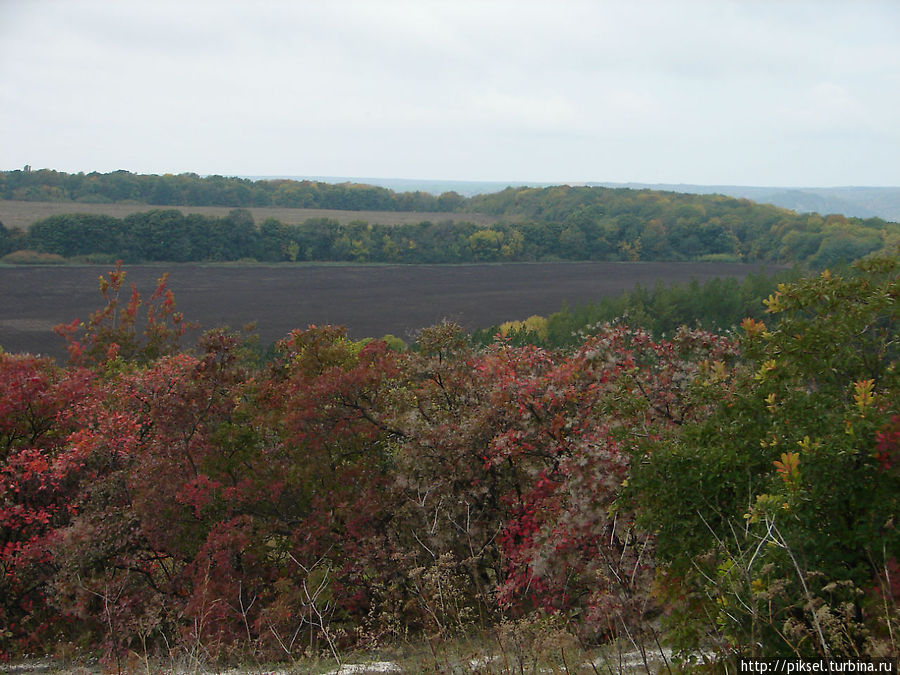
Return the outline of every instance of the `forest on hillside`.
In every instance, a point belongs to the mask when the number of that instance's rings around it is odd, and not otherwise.
[[[860,261],[844,274],[825,272],[782,284],[764,301],[762,318],[746,318],[734,333],[684,327],[663,338],[628,318],[587,328],[566,349],[546,349],[502,337],[480,347],[452,323],[426,328],[411,347],[382,340],[351,341],[338,327],[293,330],[265,360],[241,335],[212,329],[193,348],[182,344],[186,324],[163,277],[150,296],[129,288],[120,265],[101,278],[102,306],[89,320],[58,327],[70,347],[67,366],[26,354],[0,354],[0,651],[5,657],[78,645],[115,668],[181,653],[203,663],[290,661],[312,652],[329,654],[421,636],[432,644],[483,631],[509,636],[551,636],[556,662],[617,638],[654,649],[666,644],[683,664],[733,664],[736,657],[893,656],[900,654],[900,533],[896,524],[900,495],[900,383],[898,379],[898,260],[896,255]]]
[[[730,197],[594,187],[509,188],[499,193],[464,198],[456,194],[396,193],[384,188],[352,184],[334,185],[304,181],[263,181],[184,174],[177,176],[141,176],[119,171],[109,174],[65,174],[49,171],[0,173],[0,194],[3,198],[73,200],[73,214],[53,216],[32,224],[26,232],[0,226],[0,252],[7,262],[48,262],[75,259],[83,262],[218,261],[339,261],[401,263],[452,263],[562,260],[727,261],[798,263],[821,269],[847,263],[872,253],[892,251],[900,241],[900,225],[876,218],[862,219],[835,215],[801,214]],[[359,210],[458,212],[460,219],[389,225],[315,218],[294,226],[269,218],[258,224],[244,207],[260,205]],[[77,201],[133,201],[162,205],[224,205],[237,207],[223,218],[163,208],[119,217],[77,213]],[[485,226],[465,221],[466,212],[495,216],[496,224]]]
[[[385,188],[360,184],[333,184],[315,181],[282,179],[272,180],[253,180],[235,177],[213,176],[202,177],[192,173],[156,175],[136,174],[123,170],[106,173],[97,172],[72,174],[44,169],[35,171],[0,171],[0,198],[31,201],[66,201],[96,203],[133,202],[167,206],[179,205],[248,207],[253,206],[271,206],[349,210],[426,211],[453,211],[465,200],[453,191],[437,197],[427,192],[395,192]]]

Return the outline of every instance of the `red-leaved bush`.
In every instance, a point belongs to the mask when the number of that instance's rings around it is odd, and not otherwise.
[[[446,323],[423,330],[413,351],[397,352],[381,341],[352,342],[343,329],[325,326],[293,331],[263,364],[239,337],[220,330],[206,334],[191,352],[177,347],[184,324],[162,279],[143,323],[137,321],[141,298],[135,289],[123,309],[117,302],[125,275],[119,266],[101,286],[106,306],[86,323],[64,327],[73,363],[65,368],[29,355],[0,354],[0,645],[4,654],[51,647],[55,639],[77,639],[120,663],[130,654],[177,648],[203,659],[288,657],[417,632],[438,636],[540,611],[560,616],[588,643],[639,630],[654,611],[655,537],[637,526],[633,500],[624,498],[635,467],[649,463],[653,448],[678,444],[680,433],[734,402],[738,346],[732,338],[684,328],[664,341],[625,325],[600,326],[572,351],[552,351],[503,341],[476,350],[459,327]],[[898,416],[877,429],[878,462],[883,472],[896,470]],[[860,416],[868,414],[871,385],[861,380],[856,389]]]

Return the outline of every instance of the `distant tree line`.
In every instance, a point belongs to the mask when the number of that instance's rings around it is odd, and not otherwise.
[[[875,218],[865,220],[837,215],[799,214],[775,207],[717,195],[690,195],[667,192],[592,187],[508,188],[502,192],[465,199],[454,193],[436,197],[419,193],[398,194],[382,188],[289,181],[261,181],[191,176],[137,176],[126,173],[75,175],[42,171],[0,173],[0,195],[18,197],[41,194],[54,186],[51,181],[15,188],[16,181],[27,183],[35,173],[57,178],[60,183],[95,180],[99,187],[120,180],[124,186],[171,180],[184,187],[175,202],[198,205],[241,201],[259,205],[252,197],[257,191],[271,195],[267,205],[312,206],[337,209],[454,210],[460,218],[425,220],[416,224],[379,225],[360,220],[345,224],[319,217],[294,226],[270,218],[257,225],[247,209],[237,208],[224,218],[182,213],[176,210],[153,210],[121,218],[80,214],[55,216],[33,224],[26,233],[0,230],[0,253],[25,249],[67,257],[104,256],[131,261],[206,261],[252,259],[263,261],[338,261],[408,263],[445,263],[556,260],[676,260],[763,261],[797,263],[823,268],[852,261],[877,251],[893,251],[900,242],[900,225]],[[322,199],[289,204],[274,196],[291,190],[315,192]],[[473,212],[496,216],[498,222],[486,228],[465,220]],[[219,202],[201,196],[202,189],[222,188]],[[60,196],[86,194],[60,189]]]
[[[91,214],[57,215],[35,223],[26,231],[0,229],[0,254],[30,251],[93,262],[109,262],[119,258],[131,263],[157,261],[187,262],[254,260],[262,262],[324,261],[371,262],[406,264],[579,260],[614,261],[664,260],[685,261],[763,261],[806,264],[821,268],[847,263],[876,251],[891,250],[900,238],[897,224],[834,217],[799,216],[783,211],[777,221],[767,224],[766,207],[750,205],[739,227],[729,228],[716,218],[691,224],[678,217],[672,223],[656,217],[647,222],[629,212],[601,222],[588,219],[579,225],[568,222],[499,222],[487,228],[467,221],[429,221],[398,225],[373,224],[361,220],[343,224],[329,218],[313,218],[293,226],[269,217],[258,225],[246,209],[235,209],[222,218],[165,209],[135,213],[123,218]]]
[[[892,251],[900,241],[900,225],[877,218],[861,219],[838,215],[800,214],[773,206],[719,195],[692,195],[663,191],[558,186],[546,188],[508,188],[502,192],[475,196],[466,201],[468,211],[497,215],[507,222],[526,221],[546,224],[557,236],[562,257],[577,256],[604,260],[602,252],[614,248],[622,260],[689,260],[708,259],[802,263],[821,268],[854,260],[877,251]]]
[[[437,196],[424,192],[397,193],[386,188],[352,183],[333,184],[306,180],[300,181],[284,179],[254,180],[216,175],[203,177],[193,173],[154,175],[141,175],[122,170],[106,173],[71,174],[44,169],[36,171],[0,171],[0,198],[12,200],[41,201],[71,201],[89,203],[133,202],[165,206],[207,206],[312,208],[348,210],[409,211],[453,211],[465,201],[458,193],[450,192]]]

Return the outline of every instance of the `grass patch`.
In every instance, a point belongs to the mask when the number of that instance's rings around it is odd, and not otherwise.
[[[0,258],[0,262],[7,264],[23,264],[46,265],[50,264],[57,265],[61,265],[67,263],[67,259],[57,254],[51,253],[45,253],[26,249],[12,252]]]
[[[398,674],[419,675],[535,675],[549,673],[564,675],[625,675],[667,672],[667,667],[674,669],[669,653],[652,644],[637,644],[627,640],[619,640],[597,648],[585,649],[557,618],[544,616],[510,621],[483,632],[447,638],[404,640],[376,649],[339,654],[339,661],[329,654],[317,654],[281,663],[265,662],[226,666],[206,663],[185,652],[177,652],[168,657],[150,656],[132,652],[122,665],[121,672],[136,675],[163,673],[170,675],[372,675]],[[45,659],[6,664],[7,672],[34,675],[62,675],[66,673],[93,675],[110,672],[94,659]]]

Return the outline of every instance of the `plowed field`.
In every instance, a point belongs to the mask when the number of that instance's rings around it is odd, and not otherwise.
[[[345,325],[353,337],[380,336],[390,333],[409,340],[422,328],[448,318],[472,329],[539,314],[546,315],[559,310],[566,301],[571,307],[642,285],[652,287],[659,280],[669,283],[729,276],[742,277],[761,268],[753,265],[701,263],[525,263],[515,264],[436,266],[285,265],[138,265],[127,268],[127,281],[134,282],[145,297],[153,292],[157,278],[167,271],[177,304],[188,320],[199,322],[204,329],[226,325],[237,328],[255,320],[260,340],[266,345],[285,336],[291,329],[326,323]],[[41,353],[62,358],[65,353],[63,341],[51,331],[56,324],[86,317],[100,306],[98,276],[107,272],[107,267],[81,266],[0,267],[0,345],[7,351]]]

